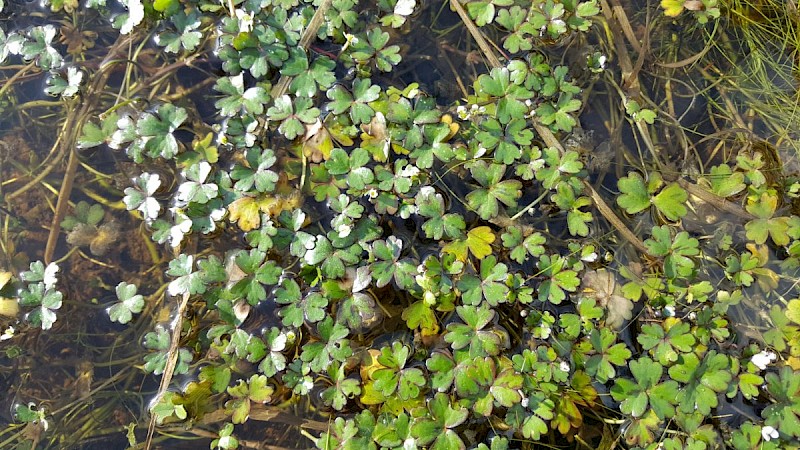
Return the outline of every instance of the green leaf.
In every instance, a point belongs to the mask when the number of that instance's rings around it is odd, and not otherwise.
[[[693,353],[681,354],[677,364],[669,368],[669,374],[671,378],[685,384],[678,394],[677,401],[678,409],[685,413],[691,413],[697,411],[701,414],[708,415],[712,409],[718,406],[718,393],[726,390],[732,378],[728,357],[711,350],[701,360]]]
[[[103,119],[99,127],[92,122],[86,122],[83,127],[81,135],[77,142],[79,148],[89,148],[110,143],[112,136],[117,129],[117,123],[120,117],[115,113],[111,113]]]
[[[495,8],[493,3],[489,1],[473,1],[466,4],[467,11],[472,19],[475,20],[475,24],[479,26],[484,26],[493,22],[495,12]]]
[[[428,403],[429,416],[425,415],[415,420],[411,428],[412,435],[416,437],[420,445],[426,445],[433,442],[431,449],[451,449],[464,448],[464,444],[458,436],[452,429],[462,424],[469,417],[469,412],[463,407],[454,408],[451,404],[448,396],[442,393],[437,393]]]
[[[180,400],[179,394],[174,392],[166,392],[150,410],[152,414],[156,417],[156,423],[160,424],[165,420],[173,416],[180,420],[187,419],[188,414],[183,404],[176,403],[176,400]]]
[[[474,190],[467,194],[466,199],[469,206],[476,211],[481,218],[485,220],[495,217],[499,214],[499,204],[502,203],[509,207],[516,207],[516,201],[522,194],[521,189],[522,185],[520,181],[515,179],[501,181],[507,166],[492,163],[487,165],[484,161],[476,161],[469,166],[473,177],[482,187]]]
[[[669,366],[676,362],[681,354],[691,352],[695,344],[695,338],[692,334],[690,324],[683,322],[679,319],[673,318],[668,318],[661,324],[646,324],[642,326],[642,332],[637,338],[643,349],[648,351],[658,362],[664,366]]]
[[[800,378],[797,372],[785,365],[779,373],[769,373],[765,376],[767,384],[767,392],[772,395],[774,403],[766,407],[761,414],[765,420],[765,424],[796,438],[800,437],[800,428],[795,427],[800,423]]]
[[[738,171],[733,172],[730,166],[726,164],[721,164],[711,168],[710,172],[703,180],[707,180],[711,191],[721,197],[731,197],[743,191],[746,187],[744,182],[745,178],[744,174]]]
[[[318,322],[327,316],[325,309],[328,304],[328,299],[318,292],[312,292],[305,296],[302,295],[299,285],[292,278],[288,278],[283,281],[280,288],[276,290],[276,298],[275,300],[278,304],[287,305],[280,308],[279,313],[282,318],[282,323],[286,326],[300,327],[306,320],[311,323]]]
[[[216,90],[226,95],[215,103],[215,106],[219,111],[221,115],[231,117],[244,113],[257,114],[263,114],[264,110],[264,105],[268,103],[270,99],[268,92],[262,87],[258,86],[249,88],[245,91],[243,74],[230,77],[223,77],[219,79],[215,85]]]
[[[304,347],[300,356],[301,361],[308,363],[312,371],[319,373],[325,371],[332,361],[344,362],[344,360],[352,354],[352,350],[349,345],[349,341],[345,339],[349,334],[349,330],[341,324],[334,323],[331,317],[326,317],[324,320],[318,323],[317,328],[320,340],[309,344]]]
[[[650,204],[650,197],[647,188],[643,179],[638,173],[632,172],[626,177],[618,179],[618,187],[621,193],[616,202],[629,214],[635,214],[649,208]]]
[[[183,108],[167,103],[159,107],[156,114],[147,112],[142,114],[136,125],[136,132],[140,138],[146,138],[144,149],[147,155],[153,158],[162,157],[165,159],[171,159],[177,155],[179,151],[178,142],[174,134],[188,117],[187,111]]]
[[[688,198],[688,193],[676,183],[671,183],[652,199],[653,203],[664,216],[670,220],[676,221],[686,215],[687,211],[685,204]]]
[[[438,321],[431,306],[424,301],[420,300],[413,303],[404,309],[402,313],[402,318],[406,323],[409,329],[420,329],[423,336],[435,335],[439,329]]]
[[[48,71],[59,68],[63,62],[63,58],[57,50],[51,45],[56,35],[57,31],[56,27],[51,24],[40,26],[35,26],[29,29],[27,33],[28,39],[21,42],[21,47],[19,52],[25,61],[29,61],[36,60],[36,64],[44,71]],[[132,2],[139,0],[128,0]]]
[[[638,417],[644,416],[649,406],[662,421],[674,416],[674,406],[678,391],[678,385],[675,381],[669,380],[664,383],[660,383],[663,372],[663,366],[646,357],[629,362],[629,367],[636,382],[626,378],[617,378],[611,390],[612,397],[616,400],[621,402],[620,409],[623,413]]]
[[[325,56],[320,56],[314,59],[310,64],[307,56],[305,50],[299,47],[294,47],[289,50],[290,55],[289,60],[281,67],[281,75],[294,77],[289,87],[289,91],[297,96],[314,97],[320,89],[327,89],[333,85],[336,81],[336,77],[334,73],[335,62]]]
[[[169,53],[178,53],[182,48],[188,51],[192,51],[197,48],[203,36],[201,32],[196,30],[201,26],[200,16],[196,10],[191,10],[188,15],[184,10],[179,8],[179,4],[177,0],[156,0],[154,7],[157,11],[176,10],[168,13],[175,27],[177,32],[169,31],[165,31],[157,35],[155,39],[156,44],[165,47],[165,51]],[[159,3],[168,3],[168,6],[164,5],[165,10],[158,7]]]
[[[336,85],[327,91],[327,98],[333,101],[327,105],[336,114],[342,114],[349,110],[349,114],[354,124],[368,123],[376,113],[367,103],[377,100],[380,93],[380,86],[372,86],[370,79],[356,79],[353,84],[353,93],[348,92],[346,88],[341,85]]]
[[[207,203],[218,195],[219,186],[213,182],[207,182],[207,179],[211,172],[211,165],[206,161],[199,161],[182,171],[186,181],[181,183],[175,196],[176,201],[183,203],[194,203],[203,204]]]
[[[237,190],[243,192],[249,192],[254,186],[256,191],[263,193],[270,193],[274,191],[279,178],[278,174],[271,170],[277,159],[272,149],[265,149],[251,148],[246,151],[244,164],[236,164],[231,171],[230,175],[231,179],[236,180],[234,187]]]
[[[495,311],[485,304],[478,306],[460,306],[455,309],[464,324],[452,323],[447,326],[448,331],[444,336],[444,340],[449,343],[454,350],[459,350],[465,348],[469,348],[469,354],[474,357],[481,356],[490,356],[499,354],[502,343],[502,335],[492,330],[483,330],[495,316]]]
[[[541,283],[538,289],[538,296],[540,301],[544,302],[548,301],[554,304],[560,304],[566,297],[566,291],[573,292],[578,288],[580,282],[575,271],[566,268],[567,261],[563,257],[556,255],[552,256],[546,255],[542,255],[537,264],[542,276],[549,278]]]

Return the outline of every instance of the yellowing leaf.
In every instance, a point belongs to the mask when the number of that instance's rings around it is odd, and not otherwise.
[[[447,244],[443,247],[442,251],[445,253],[449,253],[453,255],[460,261],[465,262],[467,258],[468,254],[468,250],[466,240],[460,239]]]
[[[369,151],[375,161],[384,162],[388,160],[391,141],[387,128],[385,116],[381,112],[377,112],[368,124],[361,124],[361,138],[362,142],[361,146]]]
[[[256,197],[243,197],[236,200],[228,206],[229,218],[230,222],[237,222],[241,230],[246,232],[254,229],[260,227],[262,213],[271,217],[275,217],[285,210],[291,211],[299,207],[303,201],[303,197],[299,190],[289,191],[286,195],[269,196],[271,195],[263,195]]]
[[[213,134],[210,132],[201,140],[196,140],[192,142],[193,150],[195,151],[205,158],[209,163],[213,164],[218,162],[218,151],[217,147],[213,146],[212,143]]]
[[[360,398],[361,403],[365,405],[378,405],[383,403],[386,401],[386,397],[378,390],[374,386],[374,381],[369,381],[363,385],[362,390],[362,395]]]
[[[489,226],[481,226],[472,229],[468,232],[466,242],[471,253],[480,260],[492,254],[491,244],[495,241],[496,237]]]
[[[229,220],[232,222],[236,221],[241,230],[247,232],[259,227],[261,222],[261,212],[269,213],[271,211],[278,208],[280,204],[280,199],[275,197],[264,197],[260,198],[250,197],[243,197],[234,201],[227,207],[230,214]]]
[[[352,130],[338,122],[335,122],[325,127],[328,132],[333,139],[343,147],[347,147],[351,146],[355,143],[351,137],[355,135],[354,131],[356,128],[351,126]],[[333,118],[333,115],[328,116]]]
[[[232,222],[237,222],[239,227],[244,231],[249,231],[259,227],[260,225],[260,218],[259,207],[254,197],[243,197],[236,200],[228,206],[229,216],[229,220]]]
[[[800,324],[800,299],[793,299],[787,304],[787,308],[785,314],[788,319],[796,324]]]
[[[175,0],[155,0],[153,3],[153,7],[156,11],[163,12],[173,8],[173,7],[178,5],[178,2]]]
[[[0,289],[3,289],[6,285],[11,279],[12,277],[12,273],[3,271],[4,272],[0,272]]]
[[[16,317],[19,312],[19,304],[16,298],[8,298],[0,297],[0,316],[11,317]]]
[[[377,358],[381,354],[380,350],[376,349],[369,349],[362,358],[360,371],[360,375],[362,380],[367,380],[371,379],[372,374],[377,370],[387,368],[378,362]]]
[[[391,145],[392,149],[395,154],[402,155],[407,155],[411,152],[410,151],[401,145],[393,142]]]
[[[669,17],[675,17],[681,14],[684,8],[684,0],[661,0],[661,6],[664,10],[664,14]]]
[[[324,160],[328,160],[334,145],[330,134],[319,120],[311,125],[306,125],[306,132],[303,143],[303,154],[313,162],[318,163]]]
[[[489,226],[481,226],[472,229],[468,232],[466,238],[453,241],[444,246],[442,252],[454,255],[460,261],[465,262],[468,256],[468,252],[480,260],[492,254],[491,244],[495,241],[496,237]]]

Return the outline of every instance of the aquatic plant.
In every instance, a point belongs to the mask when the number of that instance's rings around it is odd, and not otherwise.
[[[151,446],[155,434],[204,437],[212,448],[248,447],[249,424],[272,420],[290,424],[319,449],[421,448],[458,449],[540,448],[565,437],[577,447],[601,448],[622,439],[629,448],[787,448],[796,442],[800,325],[798,291],[800,221],[790,206],[799,191],[795,173],[781,175],[778,151],[753,136],[687,129],[676,114],[668,82],[645,88],[644,76],[668,76],[633,65],[625,46],[644,52],[625,17],[613,16],[608,2],[595,0],[469,1],[424,5],[402,0],[359,5],[349,0],[192,2],[126,0],[122,13],[99,1],[83,7],[52,1],[50,23],[0,33],[0,61],[22,61],[17,80],[27,72],[43,78],[63,124],[52,154],[69,157],[44,257],[16,280],[2,283],[3,297],[17,297],[29,325],[47,331],[69,313],[55,279],[59,224],[73,247],[89,245],[95,258],[71,252],[59,264],[114,261],[98,244],[99,234],[128,233],[141,241],[144,268],[134,275],[117,270],[93,285],[111,300],[93,299],[140,352],[114,340],[130,357],[121,371],[157,375],[158,387],[141,382],[153,397],[148,418],[126,417],[129,445]],[[694,33],[727,10],[714,2],[665,2],[653,34],[682,19]],[[80,45],[62,56],[56,32],[71,33],[83,19],[114,27],[95,36],[109,45]],[[43,427],[32,446],[47,434],[64,410],[18,406],[16,421]],[[103,200],[103,206],[78,201],[67,216],[69,195],[82,163],[103,195],[81,184],[75,194]],[[125,186],[114,186],[93,152],[111,152],[113,170],[123,173]],[[459,88],[453,96],[424,77],[434,70]],[[30,188],[23,185],[9,195],[9,210]],[[744,417],[729,421],[729,411],[747,404]],[[761,307],[770,312],[754,323],[744,321]],[[10,79],[0,92],[13,100],[17,94]],[[590,129],[608,142],[609,153],[592,140]],[[424,24],[423,39],[403,33]],[[724,153],[702,145],[717,138]],[[729,111],[728,122],[737,125],[738,111]],[[5,442],[28,440],[21,431]],[[23,328],[3,343],[31,333]],[[605,95],[605,111],[592,101]],[[176,374],[193,380],[177,386]],[[72,18],[69,30],[56,19]],[[660,68],[677,68],[674,57]]]

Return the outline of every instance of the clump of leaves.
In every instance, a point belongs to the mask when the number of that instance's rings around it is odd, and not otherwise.
[[[32,308],[25,318],[30,324],[45,330],[50,329],[57,319],[56,311],[62,307],[63,294],[54,288],[58,282],[57,275],[60,266],[52,262],[46,266],[39,260],[30,264],[29,270],[23,272],[20,277],[27,283],[27,287],[19,292],[19,305],[25,308]]]

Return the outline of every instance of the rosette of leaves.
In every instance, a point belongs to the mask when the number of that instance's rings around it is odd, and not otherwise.
[[[259,374],[254,374],[247,380],[238,380],[236,385],[228,387],[227,393],[233,398],[225,403],[226,410],[231,416],[231,421],[235,424],[240,424],[245,422],[248,417],[253,403],[265,403],[270,400],[275,388],[267,384],[268,380],[266,376]]]
[[[282,274],[283,270],[275,261],[266,259],[266,253],[257,249],[251,249],[249,252],[241,250],[233,256],[233,261],[238,269],[239,274],[235,280],[229,280],[233,284],[229,291],[237,298],[243,298],[253,306],[266,299],[267,295],[264,285],[273,285],[277,284]]]
[[[527,101],[533,99],[534,93],[525,86],[525,73],[514,73],[507,67],[493,68],[490,73],[480,75],[474,83],[474,90],[476,97],[474,103],[481,104],[487,104],[486,109],[487,114],[496,118],[504,126],[510,123],[512,119],[524,119],[531,109]]]
[[[38,67],[46,71],[60,68],[63,61],[63,57],[53,45],[57,30],[54,25],[49,24],[47,25],[31,27],[25,34],[23,39],[14,39],[20,43],[10,47],[6,46],[7,51],[14,50],[13,53],[21,55],[25,61],[30,61],[35,60]]]
[[[588,338],[580,341],[573,350],[573,358],[586,369],[586,373],[603,383],[614,378],[617,373],[614,366],[623,366],[631,356],[631,352],[624,343],[618,343],[614,332],[606,328],[599,329],[595,328],[589,334]]]
[[[697,239],[691,238],[686,231],[680,231],[673,238],[671,228],[665,225],[658,227],[653,227],[651,238],[647,239],[644,244],[648,249],[651,255],[659,257],[664,257],[664,271],[667,277],[672,279],[679,277],[689,278],[696,269],[694,260],[691,257],[699,255],[699,244]]]
[[[126,150],[129,157],[138,163],[142,163],[145,157],[171,159],[179,153],[180,147],[174,132],[189,118],[187,110],[169,103],[165,103],[152,111],[144,112],[135,120],[129,116],[119,120],[117,124],[118,129],[112,137],[112,146],[118,148],[125,144],[129,144]]]
[[[143,215],[145,220],[149,222],[155,220],[158,216],[161,209],[161,204],[153,197],[161,185],[161,181],[159,175],[145,172],[138,177],[134,179],[135,186],[124,189],[125,195],[122,199],[128,210],[139,210]]]
[[[25,320],[34,326],[46,330],[50,329],[57,319],[56,311],[62,307],[63,294],[55,288],[59,268],[57,264],[51,263],[46,266],[39,260],[30,264],[28,271],[22,272],[21,277],[27,284],[26,288],[19,292],[19,306],[33,309],[25,316]]]
[[[288,60],[284,63],[280,70],[281,75],[293,77],[289,87],[289,92],[297,96],[314,97],[319,91],[329,89],[336,81],[336,77],[334,73],[335,62],[326,56],[319,56],[310,61],[305,49],[294,47],[289,50],[290,55]]]
[[[322,391],[320,395],[324,404],[329,405],[339,412],[343,409],[349,400],[358,396],[362,391],[360,382],[354,378],[348,377],[345,371],[346,365],[335,361],[327,368],[328,378],[331,385]]]
[[[317,121],[321,111],[315,106],[312,100],[306,97],[297,97],[293,99],[288,95],[284,95],[275,99],[272,106],[267,111],[267,118],[271,121],[279,122],[278,131],[289,140],[293,139],[304,134],[307,126]]]
[[[444,340],[449,343],[454,350],[467,349],[472,356],[495,356],[506,346],[508,339],[507,332],[499,326],[493,323],[496,316],[495,310],[484,304],[479,306],[457,306],[456,311],[462,323],[452,323],[447,326],[448,331],[444,336]],[[491,322],[493,326],[489,326]]]
[[[174,30],[163,31],[156,36],[155,41],[157,45],[163,46],[165,51],[169,53],[178,53],[182,49],[191,52],[195,50],[203,37],[203,33],[197,30],[201,25],[201,17],[199,13],[195,8],[188,11],[182,9],[178,9],[169,15],[170,20],[174,26]]]
[[[224,21],[223,34],[220,41],[224,44],[220,49],[219,54],[223,61],[223,69],[229,73],[237,73],[243,69],[248,71],[252,77],[258,80],[266,79],[271,71],[281,67],[284,62],[289,58],[289,53],[287,48],[286,35],[279,24],[287,20],[287,12],[281,8],[265,8],[260,12],[249,12],[254,16],[258,14],[264,14],[268,19],[258,18],[258,24],[254,25],[248,30],[242,31],[237,21],[232,18]]]
[[[647,357],[643,357],[629,362],[629,367],[634,378],[617,377],[611,390],[612,397],[620,403],[620,410],[624,413],[638,418],[643,416],[650,408],[662,421],[669,419],[674,415],[679,386],[677,382],[672,380],[662,381],[664,370],[663,365]]]
[[[390,234],[385,240],[377,240],[372,243],[370,254],[371,258],[370,272],[377,287],[381,288],[393,281],[398,288],[403,289],[410,289],[414,284],[414,277],[417,272],[417,263],[410,258],[401,258],[401,254],[403,250],[403,241],[395,236]]]
[[[320,374],[326,371],[330,364],[335,361],[342,363],[353,353],[350,343],[347,337],[350,333],[347,327],[336,322],[329,316],[317,324],[317,339],[304,346],[300,355],[300,360],[314,372]]]
[[[794,426],[800,419],[800,379],[797,372],[785,365],[779,372],[766,374],[767,391],[775,401],[762,411],[761,415],[765,420],[765,424],[771,426],[782,434],[786,434],[796,439],[800,437],[800,430]]]
[[[710,414],[711,409],[717,407],[719,394],[726,391],[732,378],[730,367],[729,357],[711,350],[701,358],[694,353],[685,353],[680,356],[677,363],[668,369],[669,377],[682,384],[676,399],[679,411],[685,414],[690,414],[696,411],[703,415]]]
[[[682,321],[677,318],[671,317],[666,319],[660,324],[646,324],[642,326],[641,333],[637,336],[637,340],[648,353],[661,365],[668,367],[675,363],[683,353],[691,352],[695,346],[696,340],[692,333],[690,324]]]
[[[437,393],[417,415],[418,419],[413,422],[411,433],[420,445],[431,445],[431,448],[439,449],[450,448],[463,448],[465,444],[455,429],[467,420],[469,413],[467,409],[459,405],[453,405],[449,397],[443,393]]]
[[[509,257],[519,264],[522,264],[531,257],[537,257],[541,255],[545,252],[545,248],[546,238],[539,232],[537,232],[517,226],[511,226],[506,228],[506,232],[501,235],[502,242],[504,247],[510,249]]]
[[[399,45],[388,45],[390,38],[389,32],[383,31],[380,27],[373,27],[364,34],[360,34],[352,38],[350,46],[349,57],[357,64],[361,67],[366,67],[368,72],[372,63],[379,70],[385,72],[391,72],[394,66],[398,65],[402,58],[399,53],[400,49]]]
[[[379,368],[371,372],[370,377],[371,382],[367,383],[365,389],[368,393],[373,391],[384,400],[395,395],[402,401],[413,399],[418,397],[427,383],[425,373],[418,367],[407,367],[409,364],[410,348],[399,342],[394,342],[391,347],[386,346],[382,348],[376,359]]]
[[[231,117],[243,114],[249,114],[259,115],[264,113],[264,107],[270,100],[269,94],[263,86],[255,86],[245,89],[243,73],[232,76],[218,78],[214,88],[225,96],[215,102],[215,106],[221,115]]]
[[[341,84],[337,84],[327,91],[327,98],[332,101],[327,105],[333,113],[338,115],[348,113],[350,118],[355,125],[369,123],[372,118],[375,114],[375,110],[369,104],[378,99],[381,92],[380,86],[373,85],[370,79],[357,78],[353,83],[351,92]]]

